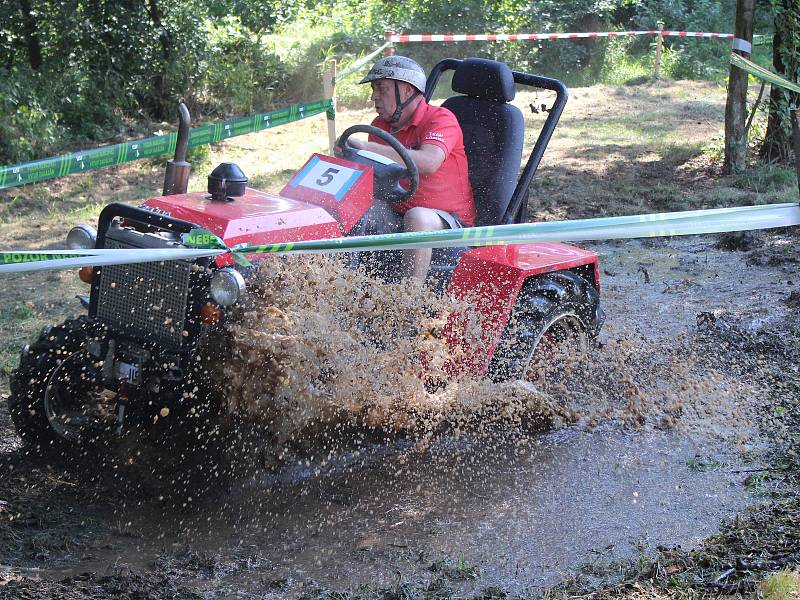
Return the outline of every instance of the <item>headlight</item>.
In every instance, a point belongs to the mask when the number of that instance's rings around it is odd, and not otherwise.
[[[230,268],[224,268],[217,271],[212,277],[210,285],[210,297],[218,304],[225,307],[235,304],[244,293],[246,288],[244,279],[240,273],[234,269]]]
[[[85,249],[91,249],[95,248],[97,233],[95,229],[88,225],[82,224],[74,227],[69,231],[66,240],[67,247],[72,250]]]

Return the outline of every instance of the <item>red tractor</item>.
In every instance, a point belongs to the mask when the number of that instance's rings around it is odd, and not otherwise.
[[[80,277],[91,284],[91,294],[81,299],[89,314],[45,329],[36,341],[23,349],[19,366],[11,375],[9,407],[14,424],[26,445],[42,448],[78,445],[94,438],[99,430],[122,429],[123,421],[152,422],[170,405],[177,415],[193,410],[185,392],[196,388],[198,357],[213,335],[247,298],[249,268],[238,266],[229,253],[210,258],[84,268]],[[183,108],[176,159],[168,165],[165,195],[148,199],[138,207],[113,203],[102,209],[96,233],[86,225],[72,229],[67,242],[73,248],[181,248],[187,233],[200,227],[221,238],[228,247],[331,238],[363,233],[366,212],[374,215],[415,190],[418,170],[405,150],[391,135],[367,126],[355,126],[342,134],[343,158],[314,155],[278,195],[246,188],[246,179],[236,166],[225,162],[209,176],[209,193],[185,193],[188,167],[184,160],[188,137],[188,112]],[[454,369],[497,380],[524,378],[536,353],[566,341],[583,348],[599,331],[604,317],[599,302],[599,272],[596,254],[559,242],[435,250],[431,275],[451,292],[482,314],[482,340],[474,348],[464,348],[463,338],[451,336],[461,346]],[[557,80],[511,71],[505,64],[485,59],[444,60],[431,71],[425,95],[429,100],[443,72],[453,71],[452,88],[457,94],[444,102],[462,124],[477,212],[477,225],[498,225],[525,222],[529,187],[568,97],[567,88]],[[525,124],[522,112],[511,104],[517,85],[553,91],[557,95],[531,154],[520,175]],[[377,133],[400,152],[405,164],[401,165],[345,145],[348,137],[355,132]],[[251,260],[275,260],[253,254]]]

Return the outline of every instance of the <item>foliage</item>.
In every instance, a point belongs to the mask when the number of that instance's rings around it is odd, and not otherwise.
[[[34,76],[30,74],[23,75],[17,71],[8,72],[0,71],[0,115],[4,115],[0,122],[0,157],[7,157],[11,162],[19,161],[36,154],[53,145],[61,131],[58,122],[58,114],[47,111],[43,108],[38,99],[31,91],[34,86]]]
[[[326,59],[336,56],[342,66],[372,51],[382,43],[385,30],[413,32],[594,31],[612,29],[653,28],[659,19],[675,29],[732,30],[732,3],[717,0],[544,0],[534,3],[517,0],[408,1],[368,0],[157,0],[118,3],[110,0],[19,0],[0,13],[0,163],[28,160],[61,149],[118,136],[129,122],[173,121],[177,99],[186,99],[194,117],[241,115],[322,96],[321,71]],[[568,84],[619,83],[648,76],[652,62],[652,38],[563,40],[522,43],[409,44],[401,49],[428,69],[445,56],[485,56],[505,61],[517,68],[563,78]],[[716,77],[723,73],[727,53],[719,40],[687,40],[667,38],[662,72],[669,77]],[[368,93],[354,75],[337,86],[340,105],[364,102]]]

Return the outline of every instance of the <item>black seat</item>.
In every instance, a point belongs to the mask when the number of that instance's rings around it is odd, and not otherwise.
[[[469,176],[477,212],[476,226],[497,225],[501,223],[516,185],[521,162],[524,136],[524,119],[520,109],[508,103],[515,97],[515,86],[512,72],[508,66],[498,61],[478,58],[467,58],[460,63],[453,76],[452,90],[464,95],[448,98],[442,105],[454,113],[461,126],[468,162]]]

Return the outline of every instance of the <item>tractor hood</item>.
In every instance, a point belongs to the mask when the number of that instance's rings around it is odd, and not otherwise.
[[[248,188],[243,195],[229,201],[212,201],[207,193],[201,192],[155,197],[144,202],[141,207],[160,214],[164,214],[193,223],[217,235],[229,247],[239,244],[262,245],[283,242],[342,237],[342,233],[336,220],[323,208],[297,200]],[[219,264],[230,262],[230,257],[224,256],[218,260]]]

